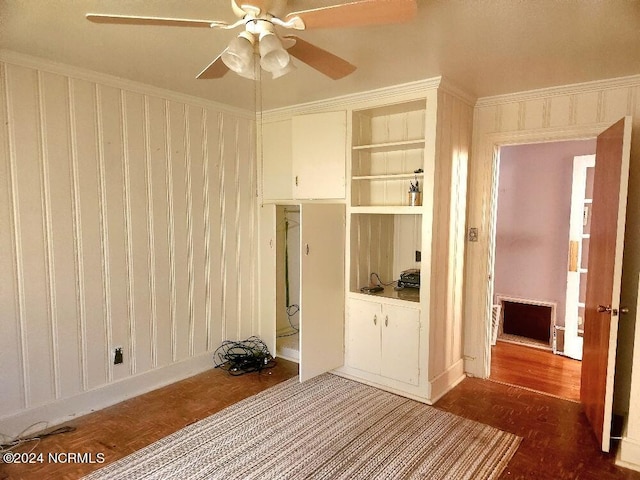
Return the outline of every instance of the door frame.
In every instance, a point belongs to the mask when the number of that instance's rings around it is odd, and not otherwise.
[[[487,214],[484,216],[485,224],[479,226],[480,231],[487,231],[484,243],[478,247],[485,249],[479,253],[480,259],[484,258],[484,264],[482,268],[486,273],[484,280],[480,281],[481,275],[476,276],[471,282],[467,280],[467,312],[475,307],[480,314],[472,318],[470,328],[477,335],[471,335],[479,341],[482,347],[479,360],[479,368],[466,370],[482,378],[489,378],[491,366],[491,318],[492,308],[495,249],[495,234],[497,214],[498,181],[500,148],[507,146],[595,139],[597,135],[610,126],[610,121],[591,125],[552,129],[542,132],[538,131],[512,132],[485,135],[481,140],[480,148],[475,150],[476,155],[482,155],[483,151],[491,158],[489,187],[488,194],[484,196]],[[476,225],[467,225],[470,229]],[[465,352],[467,356],[471,356],[469,352]],[[478,284],[472,281],[479,280]]]

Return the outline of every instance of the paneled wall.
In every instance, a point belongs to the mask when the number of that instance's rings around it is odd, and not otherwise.
[[[437,384],[440,376],[452,375],[444,384],[450,386],[455,371],[462,375],[463,341],[463,319],[462,315],[465,241],[465,215],[467,199],[467,175],[473,123],[473,106],[441,88],[438,92],[437,125],[439,139],[436,146],[433,194],[433,222],[434,228],[432,239],[430,320],[429,380]],[[425,221],[424,228],[432,228]]]
[[[622,317],[620,324],[616,381],[616,410],[624,412],[628,406],[633,347],[634,322],[640,265],[640,75],[604,81],[559,87],[504,96],[480,99],[475,110],[473,152],[470,169],[468,213],[467,226],[479,228],[479,242],[468,243],[465,279],[465,347],[466,371],[475,375],[485,377],[488,371],[488,344],[486,340],[489,330],[487,311],[490,304],[489,289],[492,262],[490,249],[493,185],[495,170],[494,154],[500,145],[592,138],[625,115],[634,116],[626,227],[622,293],[622,303],[630,308],[630,314]]]
[[[145,87],[75,72],[4,61],[0,66],[0,311],[2,331],[0,338],[0,424],[11,417],[154,371],[160,380],[163,368],[206,355],[224,340],[244,338],[256,333],[256,190],[254,120],[251,113],[225,111],[214,105]],[[123,346],[124,364],[113,365],[113,348]]]

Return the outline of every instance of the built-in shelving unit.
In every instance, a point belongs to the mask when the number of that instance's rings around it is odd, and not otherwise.
[[[382,105],[373,98],[359,108],[350,110],[350,149],[348,161],[346,284],[345,364],[338,372],[351,378],[429,403],[434,401],[463,378],[461,306],[462,271],[465,225],[466,171],[471,135],[472,106],[449,92],[435,88],[398,98],[392,104]],[[396,289],[402,271],[415,269],[420,270],[420,288]],[[382,291],[370,295],[361,288],[378,284],[385,285]],[[412,186],[419,185],[421,200],[411,202],[410,191]],[[450,345],[451,349],[432,348],[442,343]]]
[[[361,110],[353,113],[353,139],[351,169],[351,205],[355,207],[408,206],[410,202],[408,193],[411,182],[422,183],[424,167],[425,129],[425,120],[426,100],[419,100],[404,103]]]
[[[351,193],[350,219],[351,231],[351,269],[350,294],[373,301],[380,299],[392,299],[416,305],[420,299],[419,288],[407,292],[395,290],[391,284],[382,292],[373,295],[361,294],[359,289],[372,283],[370,278],[373,273],[377,273],[386,285],[398,279],[401,271],[421,266],[416,260],[416,252],[422,250],[422,206],[410,206],[409,195],[410,185],[424,185],[424,164],[426,99],[421,99],[385,106],[379,106],[353,111],[352,118]]]

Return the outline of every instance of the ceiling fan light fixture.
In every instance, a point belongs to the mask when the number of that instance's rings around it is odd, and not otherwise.
[[[276,79],[289,73],[293,71],[297,68],[293,61],[293,60],[290,59],[286,66],[279,69],[277,69],[271,72],[272,74],[272,79]]]
[[[252,35],[243,32],[231,41],[226,49],[222,54],[221,59],[228,68],[237,73],[247,69],[253,63],[254,45],[253,47],[254,40]]]
[[[260,61],[261,68],[269,72],[273,72],[285,68],[290,62],[290,57],[287,51],[283,48],[282,44],[276,35],[271,32],[265,32],[260,35],[259,43]]]
[[[259,71],[259,64],[256,60],[257,54],[253,54],[248,65],[240,71],[236,72],[239,76],[252,80],[257,80],[259,77],[258,69]]]

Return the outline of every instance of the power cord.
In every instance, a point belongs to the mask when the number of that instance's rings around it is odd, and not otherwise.
[[[282,338],[297,335],[299,332],[299,326],[294,325],[292,322],[292,317],[299,313],[300,309],[299,305],[295,304],[287,306],[286,311],[288,322],[290,326],[295,332],[277,335],[277,338]]]
[[[47,422],[41,421],[31,425],[26,428],[16,436],[12,437],[6,434],[0,433],[0,437],[2,442],[0,445],[0,453],[9,452],[24,444],[34,442],[36,442],[28,453],[31,453],[38,445],[41,440],[48,437],[64,433],[72,432],[76,430],[76,427],[67,426],[59,427],[47,432],[40,433],[36,435],[26,436],[27,432],[31,430],[36,426],[43,425],[43,430],[47,428],[48,424]]]
[[[285,212],[284,251],[284,258],[285,294],[286,312],[289,325],[294,331],[294,332],[278,335],[277,338],[282,338],[297,335],[299,332],[299,326],[294,325],[291,318],[300,312],[300,308],[298,304],[290,304],[289,266],[288,238],[289,222]]]
[[[370,275],[370,283],[373,284],[373,280],[374,276],[377,280],[377,285],[380,286],[387,286],[397,284],[397,280],[392,281],[386,283],[382,281],[378,273],[374,272],[373,271]]]
[[[225,341],[216,350],[213,355],[215,367],[228,371],[230,375],[237,376],[257,371],[259,372],[276,366],[276,361],[270,353],[265,343],[256,336],[253,336],[243,341]]]

